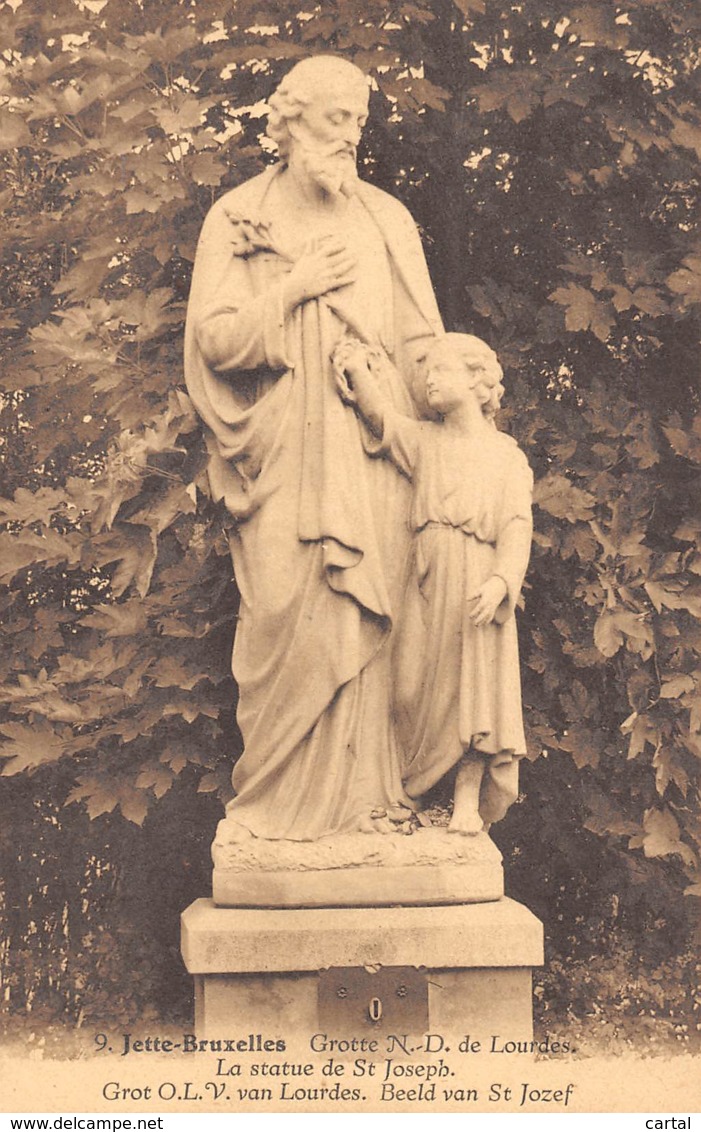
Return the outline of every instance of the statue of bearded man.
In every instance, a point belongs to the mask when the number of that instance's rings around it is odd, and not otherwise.
[[[391,705],[393,640],[407,578],[409,486],[376,450],[355,413],[338,398],[330,357],[340,339],[348,333],[385,352],[405,379],[387,367],[386,393],[401,413],[416,412],[406,383],[441,325],[416,227],[404,207],[391,196],[357,178],[357,147],[368,112],[368,80],[354,65],[337,57],[314,57],[295,65],[270,100],[269,135],[279,146],[280,162],[222,197],[205,220],[196,258],[186,330],[186,375],[190,394],[206,426],[211,454],[210,477],[215,498],[223,499],[236,524],[230,544],[241,601],[232,670],[239,687],[238,718],[245,749],[232,775],[236,795],[227,810],[227,829],[239,837],[308,840],[352,830],[390,832],[390,818],[407,805]]]

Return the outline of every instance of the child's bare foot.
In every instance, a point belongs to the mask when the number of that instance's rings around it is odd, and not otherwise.
[[[484,824],[479,812],[480,789],[484,771],[484,761],[481,756],[468,753],[463,757],[456,776],[453,814],[448,826],[448,832],[469,836],[475,836],[481,832]]]

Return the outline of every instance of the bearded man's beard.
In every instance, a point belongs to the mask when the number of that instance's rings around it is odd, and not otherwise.
[[[351,151],[346,148],[303,145],[298,144],[300,163],[307,174],[311,178],[326,192],[333,196],[351,196],[356,192],[358,179],[355,150]]]

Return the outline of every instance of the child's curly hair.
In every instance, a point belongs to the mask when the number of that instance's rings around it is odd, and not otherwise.
[[[473,381],[486,380],[492,385],[496,385],[503,381],[503,371],[495,351],[485,342],[474,335],[450,332],[441,336],[432,343],[426,355],[426,365],[430,363],[437,353],[446,351],[463,362],[467,373]]]

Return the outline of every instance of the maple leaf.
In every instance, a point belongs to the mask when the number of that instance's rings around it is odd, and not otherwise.
[[[165,493],[161,493],[145,508],[139,511],[133,516],[132,521],[143,524],[159,534],[185,515],[195,513],[197,509],[191,486],[179,483],[168,487]]]
[[[211,153],[200,153],[188,162],[188,171],[193,180],[198,184],[209,186],[219,186],[227,170],[227,165],[221,158]]]
[[[614,49],[624,48],[629,42],[630,34],[627,27],[616,22],[616,10],[607,5],[590,3],[571,9],[569,15],[572,31],[577,34],[581,41],[588,42]]]
[[[630,735],[628,754],[628,760],[634,759],[644,751],[646,743],[654,748],[658,747],[660,740],[659,729],[649,715],[635,711],[621,725],[620,729],[623,734]]]
[[[660,691],[660,697],[664,699],[677,699],[685,694],[695,690],[695,681],[690,675],[681,673],[663,681]]]
[[[618,285],[614,285],[612,289],[613,291],[613,296],[612,300],[615,310],[620,313],[630,309],[633,305],[633,294],[628,288]]]
[[[63,312],[61,324],[46,323],[31,330],[30,337],[37,346],[58,359],[68,361],[72,364],[80,363],[84,365],[116,362],[117,350],[94,335],[92,320],[84,309],[71,308],[69,311]],[[81,276],[82,282],[86,282],[90,270],[86,267],[86,274]],[[54,377],[54,381],[64,376],[59,372]]]
[[[594,642],[601,653],[608,658],[614,656],[625,642],[629,650],[643,655],[644,659],[651,655],[652,643],[651,632],[644,620],[644,616],[622,608],[611,610],[604,610],[595,623],[594,632]]]
[[[200,715],[205,715],[216,719],[219,713],[216,708],[194,698],[189,699],[182,696],[173,696],[171,700],[163,707],[162,712],[163,717],[180,716],[189,724],[193,723]]]
[[[161,798],[172,786],[175,780],[174,768],[164,766],[162,762],[152,761],[145,765],[136,778],[136,787],[140,790],[152,789],[157,799]]]
[[[168,135],[180,135],[185,133],[191,128],[198,125],[203,118],[208,102],[193,96],[187,96],[177,101],[177,106],[173,108],[168,104],[154,107],[153,112],[157,122]]]
[[[156,288],[147,295],[140,291],[135,291],[121,309],[121,322],[137,328],[133,340],[142,342],[152,339],[181,320],[181,315],[171,304],[173,293],[172,288]]]
[[[562,551],[563,557],[568,558],[575,552],[582,562],[593,562],[596,556],[597,548],[597,542],[589,527],[577,523],[567,530],[564,537]]]
[[[124,44],[128,51],[137,53],[144,59],[145,65],[154,60],[164,63],[174,61],[185,51],[197,45],[198,41],[197,31],[194,24],[187,23],[181,26],[175,26],[166,30],[159,28],[155,31],[148,31],[139,35],[125,35]]]
[[[549,473],[536,482],[533,498],[535,505],[557,518],[565,519],[571,523],[592,518],[595,500],[593,495],[573,484],[567,477],[557,473]]]
[[[696,463],[701,464],[701,414],[697,414],[690,430],[671,425],[663,427],[663,431],[676,454],[684,457]]]
[[[420,7],[416,4],[410,3],[405,3],[400,8],[399,15],[404,19],[411,22],[423,24],[429,23],[435,19],[435,13],[431,11],[429,7]],[[484,4],[484,0],[475,0],[476,5]],[[464,4],[468,0],[462,0]]]
[[[667,285],[672,291],[679,295],[684,306],[690,306],[701,304],[701,255],[689,255],[683,261],[683,266],[667,277]]]
[[[56,512],[62,510],[66,507],[67,501],[65,493],[57,489],[44,487],[35,492],[21,487],[14,494],[12,501],[0,498],[0,519],[13,521],[28,524],[38,522],[46,526],[50,523]]]
[[[70,268],[54,286],[54,293],[58,295],[70,295],[75,302],[92,297],[98,292],[106,277],[110,262],[114,255],[114,247],[110,251],[98,256],[88,257],[84,255]]]
[[[611,797],[601,791],[593,783],[588,783],[584,789],[583,794],[588,813],[584,823],[584,827],[599,835],[632,835],[638,833],[639,827],[637,823],[627,818],[622,810]]]
[[[683,596],[681,596],[681,585],[678,584],[671,588],[669,582],[666,587],[659,582],[651,579],[644,583],[644,587],[651,601],[658,613],[661,613],[663,608],[674,609],[680,609],[685,608]]]
[[[541,100],[540,92],[534,88],[534,76],[531,68],[518,68],[512,67],[497,71],[489,76],[489,81],[472,88],[469,93],[476,97],[481,113],[489,112],[499,109],[505,109],[514,122],[519,123],[529,116]]]
[[[12,150],[20,146],[32,145],[32,136],[21,113],[15,112],[4,107],[0,109],[0,150]]]
[[[58,683],[75,684],[86,682],[94,684],[109,680],[124,668],[129,666],[139,649],[139,641],[124,641],[116,645],[110,641],[99,644],[91,648],[87,656],[79,656],[76,651],[63,653],[59,656],[57,673],[55,678]]]
[[[474,13],[484,14],[486,5],[485,0],[453,0],[454,4],[467,19]]]
[[[81,618],[81,624],[102,631],[107,639],[135,635],[140,633],[147,628],[147,616],[142,602],[131,601],[126,603],[116,604],[107,604],[96,606],[88,616]]]
[[[197,668],[192,669],[179,659],[171,655],[158,660],[152,667],[151,672],[155,679],[156,686],[160,688],[176,687],[189,692],[202,680],[208,678],[208,673]]]
[[[665,806],[663,810],[651,809],[646,811],[643,822],[644,834],[640,837],[634,837],[629,843],[631,848],[642,847],[646,857],[664,857],[676,854],[680,855],[685,862],[691,864],[696,864],[696,857],[689,847],[680,840],[680,828],[677,821],[669,808]]]
[[[425,78],[412,78],[406,89],[415,103],[421,108],[428,106],[434,110],[443,111],[447,102],[450,98],[450,92]]]
[[[626,432],[630,439],[628,443],[628,450],[639,463],[641,468],[646,469],[653,467],[659,463],[660,455],[657,436],[650,419],[646,415],[633,420]]]
[[[65,698],[54,681],[48,677],[47,669],[42,669],[36,679],[25,673],[18,673],[18,686],[6,684],[0,693],[0,698],[11,705],[10,709],[14,715],[36,713],[48,720],[61,723],[85,723],[89,715],[83,704]]]
[[[91,562],[100,566],[118,563],[112,578],[111,587],[115,597],[121,597],[132,583],[141,597],[145,597],[148,591],[156,559],[157,547],[155,533],[147,527],[135,524],[118,523],[111,533],[96,536],[85,544],[83,557],[86,564]]]
[[[65,563],[70,566],[75,565],[80,559],[80,537],[75,534],[62,535],[51,528],[46,528],[41,535],[25,530],[17,534],[6,532],[0,533],[0,580],[11,581],[17,573],[29,566],[42,563],[53,566]]]
[[[159,197],[147,192],[142,188],[137,186],[137,187],[130,189],[124,194],[127,215],[131,215],[146,212],[155,214],[159,212],[162,206],[162,201]]]
[[[160,762],[168,766],[174,775],[178,774],[188,765],[203,766],[207,765],[207,757],[202,751],[195,748],[192,743],[188,744],[182,741],[169,739],[166,749],[162,752],[159,758]]]
[[[45,608],[36,611],[33,637],[35,638],[29,649],[30,655],[35,658],[42,656],[46,651],[53,649],[63,649],[65,642],[60,627],[71,624],[75,615],[70,611]]]
[[[689,784],[689,779],[684,769],[678,762],[676,757],[677,753],[675,748],[667,745],[660,744],[654,754],[652,764],[655,770],[655,784],[657,792],[660,796],[664,795],[671,781],[676,785],[683,796],[687,796]]]
[[[9,722],[0,725],[0,733],[10,741],[0,744],[0,756],[8,760],[3,767],[1,775],[9,776],[28,771],[33,771],[43,765],[57,761],[66,752],[66,743],[55,730],[46,723],[40,722],[31,725]]]
[[[205,638],[212,630],[212,622],[207,618],[188,618],[176,614],[161,616],[157,622],[159,631],[164,637],[179,638],[184,638],[192,640]]]
[[[125,818],[137,825],[142,825],[148,811],[148,797],[145,792],[122,778],[98,772],[79,776],[77,785],[68,796],[68,802],[84,801],[90,817],[94,819],[119,807]]]
[[[673,119],[673,129],[671,130],[670,137],[675,144],[695,151],[697,156],[701,159],[701,126],[695,123],[687,121],[681,118]]]
[[[114,116],[118,118],[123,122],[128,122],[153,109],[153,95],[149,92],[146,93],[137,93],[130,97],[125,98],[117,105],[111,108],[109,112],[110,116]]]
[[[121,436],[117,442],[117,451],[110,454],[103,474],[95,485],[90,518],[92,527],[95,531],[110,530],[122,504],[138,495],[142,486],[142,476],[139,469],[134,467],[128,453],[123,450],[120,445]]]
[[[550,300],[565,308],[565,323],[568,330],[573,332],[590,330],[603,342],[607,341],[615,321],[615,314],[613,305],[609,300],[601,301],[589,289],[573,283],[558,288],[549,295]]]
[[[642,286],[636,288],[632,297],[632,303],[641,311],[653,317],[663,316],[669,313],[669,305],[661,296],[659,291],[652,287]]]
[[[614,612],[606,611],[597,619],[594,630],[594,640],[597,647],[604,656],[611,657],[615,655],[623,644],[625,639],[624,635],[619,625],[617,616]]]
[[[198,793],[217,793],[224,799],[229,798],[234,794],[231,785],[231,773],[229,768],[222,766],[216,770],[203,775],[198,784]]]
[[[592,729],[588,724],[575,724],[567,729],[567,735],[562,737],[559,742],[560,747],[570,753],[577,768],[581,769],[586,766],[598,767],[602,753],[605,749],[607,738],[606,733],[597,729]]]

